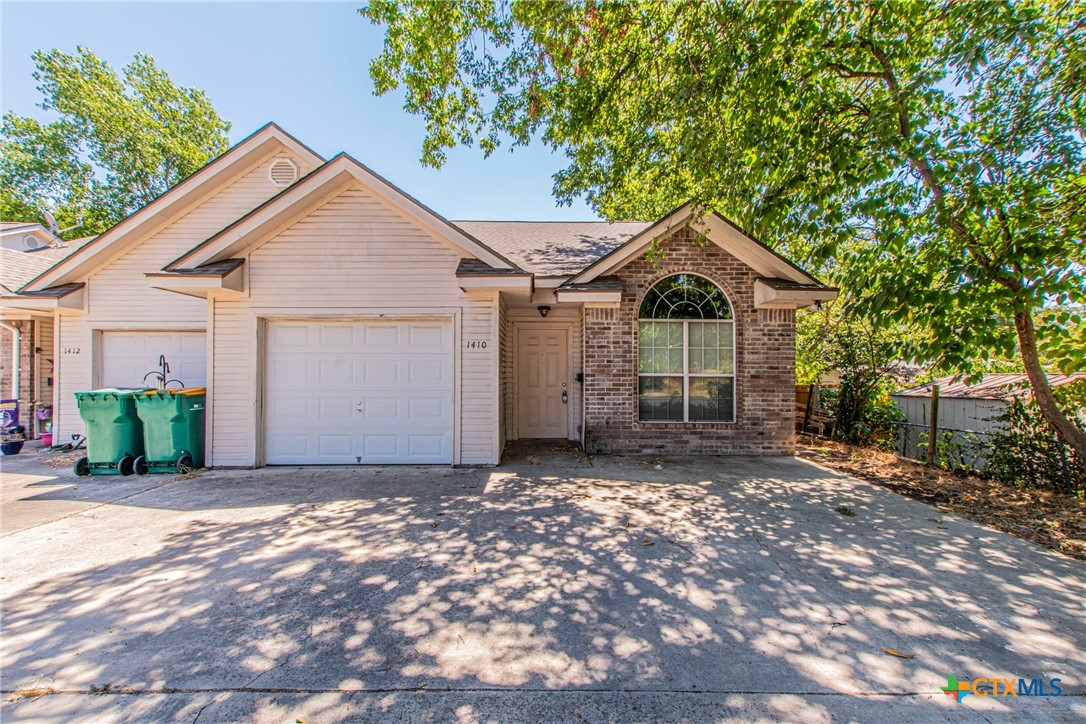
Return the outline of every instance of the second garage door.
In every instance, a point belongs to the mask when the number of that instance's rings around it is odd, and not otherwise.
[[[204,332],[112,331],[103,331],[101,338],[101,370],[99,387],[127,387],[156,386],[158,378],[148,377],[144,380],[148,373],[159,371],[159,358],[164,356],[170,368],[169,379],[179,381],[186,387],[200,387],[206,385],[206,336]],[[175,381],[170,387],[179,386]]]
[[[273,464],[446,464],[452,463],[453,395],[452,325],[442,321],[277,321],[268,323],[266,373],[266,463]]]

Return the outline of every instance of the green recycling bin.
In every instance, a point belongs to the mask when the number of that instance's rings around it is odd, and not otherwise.
[[[137,474],[154,473],[182,473],[204,467],[205,416],[206,388],[193,388],[149,390],[137,394],[135,398],[136,412],[143,424],[144,446],[144,457],[136,461],[135,466]]]
[[[143,426],[136,412],[134,396],[140,390],[107,388],[88,392],[76,392],[77,406],[81,417],[85,423],[87,434],[87,456],[79,459],[75,464],[74,470],[77,476],[96,475],[131,475],[135,470],[136,461],[144,453],[144,441]]]

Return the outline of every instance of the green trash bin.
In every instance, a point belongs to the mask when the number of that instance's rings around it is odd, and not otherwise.
[[[74,466],[76,475],[131,475],[135,470],[136,461],[144,452],[143,426],[136,412],[134,396],[138,390],[109,388],[86,392],[76,392],[77,406],[81,417],[86,424],[87,438],[87,456],[79,459]]]
[[[147,390],[136,395],[135,404],[137,414],[143,424],[145,457],[136,462],[136,473],[183,473],[202,467],[204,463],[205,415],[206,388],[183,388],[181,389]]]

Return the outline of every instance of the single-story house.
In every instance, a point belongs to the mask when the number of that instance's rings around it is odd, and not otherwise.
[[[593,451],[683,453],[789,454],[793,452],[794,309],[834,298],[836,293],[718,215],[685,206],[659,220],[640,223],[449,222],[345,153],[327,161],[272,123],[244,140],[150,204],[32,280],[20,290],[22,307],[52,313],[57,321],[57,431],[61,439],[83,430],[72,393],[97,387],[138,385],[166,359],[171,380],[208,389],[207,445],[209,465],[250,467],[271,464],[497,464],[508,439],[539,438],[577,440]]]

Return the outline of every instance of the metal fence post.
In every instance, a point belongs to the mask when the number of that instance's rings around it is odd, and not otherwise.
[[[938,431],[938,410],[940,387],[938,384],[933,384],[931,392],[931,411],[929,431],[929,437],[927,453],[927,463],[934,466],[936,463],[936,446]]]

